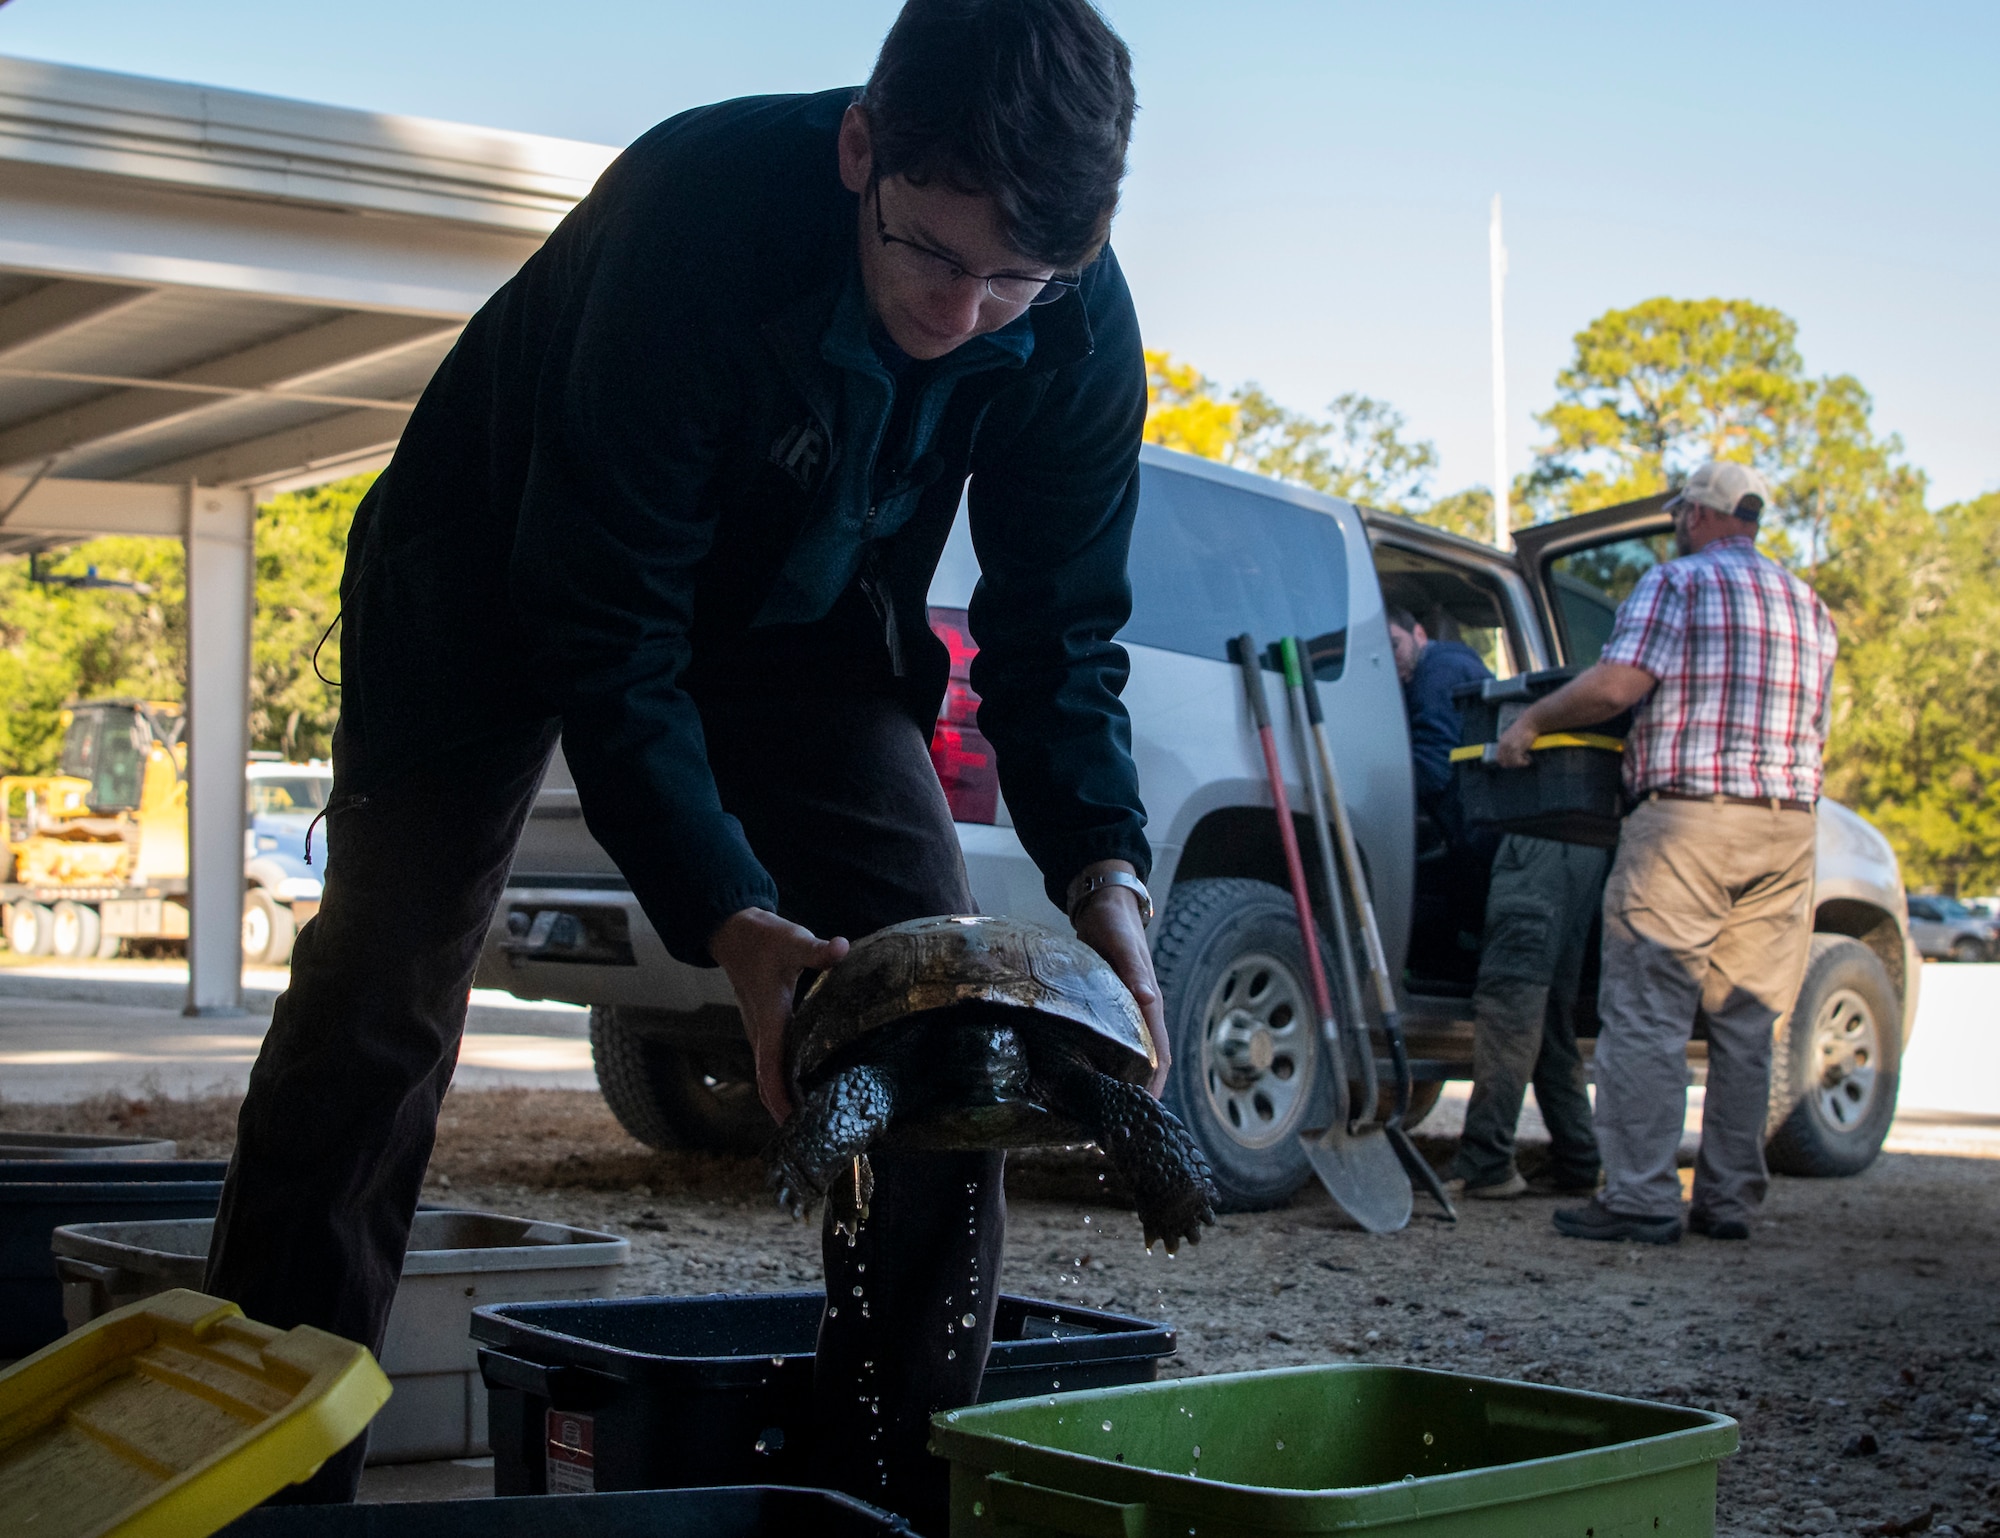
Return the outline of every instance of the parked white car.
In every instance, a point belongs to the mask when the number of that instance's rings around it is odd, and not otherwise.
[[[1153,942],[1176,1060],[1167,1098],[1209,1152],[1225,1202],[1240,1209],[1282,1204],[1310,1177],[1297,1133],[1325,1123],[1327,1092],[1268,787],[1229,637],[1307,637],[1392,964],[1400,971],[1421,1115],[1447,1080],[1471,1076],[1469,997],[1476,956],[1421,900],[1420,843],[1404,707],[1383,620],[1385,602],[1412,610],[1434,634],[1471,643],[1502,676],[1595,660],[1620,597],[1666,551],[1670,521],[1657,498],[1522,532],[1513,554],[1279,483],[1148,446],[1132,555],[1135,614],[1120,638],[1132,657],[1126,700],[1155,857]],[[601,1087],[625,1127],[653,1145],[754,1150],[771,1131],[750,1084],[750,1059],[724,975],[669,959],[616,868],[586,833],[572,783],[558,758],[533,813],[481,964],[480,985],[594,1006],[592,1038]],[[1895,1107],[1898,1062],[1914,1015],[1918,972],[1897,864],[1888,842],[1850,810],[1821,802],[1813,961],[1776,1055],[1770,1154],[1774,1167],[1799,1174],[1853,1174],[1875,1159]],[[981,910],[1061,922],[1010,824],[965,689],[954,688],[934,748]],[[979,573],[961,520],[932,586],[933,624],[952,646],[959,680],[973,651],[964,616]],[[1584,989],[1579,1033],[1595,1035],[1594,989]]]

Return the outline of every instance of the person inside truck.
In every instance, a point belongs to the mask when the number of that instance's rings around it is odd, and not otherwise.
[[[593,836],[612,854],[672,954],[727,972],[753,1049],[761,1099],[781,1121],[793,1107],[780,1048],[800,982],[879,926],[973,906],[958,841],[927,747],[950,661],[926,625],[926,591],[964,493],[983,576],[969,615],[979,649],[971,676],[1009,810],[1056,903],[1132,989],[1150,1026],[1162,1085],[1169,1056],[1144,929],[1149,853],[1124,707],[1127,559],[1147,390],[1134,306],[1108,242],[1135,107],[1128,52],[1088,0],[908,0],[863,88],[723,102],[674,117],[639,139],[467,329],[418,402],[393,461],[357,510],[343,585],[342,681],[323,908],[305,929],[250,1082],[210,1257],[207,1287],[276,1326],[311,1324],[379,1347],[464,1021],[468,986],[524,820],[559,735]],[[823,1236],[829,1306],[819,1334],[814,1476],[942,1531],[947,1467],[925,1451],[929,1415],[976,1399],[994,1318],[1004,1223],[1000,1154],[879,1154],[871,1214],[856,1243]],[[298,1499],[351,1499],[362,1453],[353,1447],[329,1462]]]
[[[1478,653],[1462,643],[1434,640],[1409,610],[1392,606],[1386,612],[1393,655],[1405,689],[1419,808],[1434,819],[1446,841],[1443,903],[1455,905],[1452,931],[1472,940],[1478,956],[1472,1003],[1475,1024],[1473,1089],[1451,1179],[1456,1192],[1471,1199],[1510,1199],[1528,1194],[1589,1195],[1598,1183],[1598,1157],[1573,1014],[1589,936],[1609,859],[1605,851],[1514,833],[1498,837],[1465,824],[1449,753],[1461,743],[1462,721],[1453,691],[1493,677]],[[1549,1167],[1530,1184],[1514,1161],[1516,1129],[1530,1082],[1552,1143]]]
[[[1684,1228],[1676,1157],[1686,1115],[1686,1047],[1698,1014],[1707,1024],[1708,1063],[1702,1130],[1686,1227],[1717,1240],[1744,1240],[1768,1186],[1765,1148],[1774,1025],[1796,1000],[1812,945],[1816,821],[1837,640],[1829,612],[1810,586],[1756,550],[1757,523],[1772,494],[1757,470],[1714,460],[1699,467],[1666,505],[1674,514],[1678,557],[1648,570],[1621,605],[1599,661],[1559,690],[1531,704],[1501,736],[1497,756],[1510,768],[1528,765],[1536,736],[1590,725],[1637,706],[1623,766],[1629,812],[1604,895],[1595,1116],[1606,1184],[1587,1204],[1554,1212],[1558,1232],[1583,1239],[1677,1243]]]
[[[1422,834],[1409,967],[1413,973],[1432,979],[1463,978],[1477,950],[1494,837],[1466,826],[1449,755],[1459,745],[1462,725],[1453,690],[1493,676],[1477,652],[1463,642],[1439,638],[1409,609],[1390,603],[1385,610],[1393,659],[1403,688],[1410,738],[1415,796]]]

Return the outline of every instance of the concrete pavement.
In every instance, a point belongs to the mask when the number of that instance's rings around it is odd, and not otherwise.
[[[185,965],[177,963],[26,964],[0,968],[0,1099],[56,1104],[111,1092],[144,1092],[175,1097],[242,1092],[269,1020],[269,1008],[289,977],[284,968],[246,968],[246,1000],[252,1012],[230,1018],[188,1018],[179,1011],[186,987]],[[542,1002],[528,1003],[494,990],[474,990],[455,1083],[464,1088],[512,1087],[594,1089],[586,1008]]]

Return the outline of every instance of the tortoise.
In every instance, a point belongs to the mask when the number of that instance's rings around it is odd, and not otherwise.
[[[801,1217],[818,1199],[831,1198],[837,1227],[852,1240],[872,1196],[869,1148],[966,1149],[1097,1143],[1134,1191],[1147,1247],[1163,1239],[1170,1254],[1214,1220],[1215,1191],[1207,1162],[1183,1124],[1142,1087],[1158,1061],[1138,1006],[1110,965],[1081,940],[1041,925],[1010,918],[946,915],[889,926],[856,942],[845,959],[819,976],[795,1012],[784,1045],[797,1107],[768,1152],[781,1201]]]

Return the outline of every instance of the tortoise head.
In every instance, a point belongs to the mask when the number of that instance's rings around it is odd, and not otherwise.
[[[845,959],[819,976],[796,1011],[787,1040],[786,1064],[795,1083],[809,1081],[820,1066],[875,1031],[912,1017],[971,1007],[1021,1011],[1025,1019],[1040,1019],[1068,1032],[1103,1071],[1130,1082],[1144,1082],[1156,1058],[1136,1001],[1108,963],[1080,939],[1034,922],[1002,917],[944,915],[888,926],[856,942]]]

